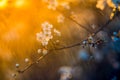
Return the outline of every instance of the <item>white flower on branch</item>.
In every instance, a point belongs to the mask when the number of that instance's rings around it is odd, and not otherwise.
[[[15,66],[17,68],[19,68],[20,64],[16,63]]]
[[[53,25],[48,22],[44,22],[43,24],[42,22],[41,29],[42,27],[42,32],[40,32],[36,34],[37,38],[37,41],[42,42],[40,43],[44,46],[47,46],[49,41],[49,40],[53,38],[52,33],[52,31]]]
[[[49,30],[54,27],[53,26],[53,25],[46,21],[47,22],[42,23],[41,25],[43,30]]]
[[[57,15],[57,22],[59,23],[63,23],[65,18],[61,13],[58,17]]]
[[[68,80],[72,78],[72,68],[67,66],[64,66],[59,69],[59,73],[62,74],[60,76],[60,80]]]
[[[25,62],[28,63],[29,61],[29,59],[27,58],[25,58]]]
[[[58,2],[55,0],[51,0],[48,2],[49,6],[48,4],[48,9],[56,10],[56,9],[58,6]]]
[[[37,50],[38,54],[39,54],[43,51],[40,49]]]
[[[48,52],[48,50],[47,49],[43,49],[42,53],[44,54],[42,55],[46,55]]]

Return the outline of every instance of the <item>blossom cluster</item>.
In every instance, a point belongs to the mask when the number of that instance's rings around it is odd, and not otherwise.
[[[64,66],[59,69],[60,76],[60,80],[68,80],[72,78],[72,68],[67,66]]]
[[[39,41],[42,45],[43,46],[47,46],[49,42],[53,37],[53,34],[51,33],[54,33],[58,35],[59,37],[61,34],[57,29],[53,28],[53,25],[48,22],[44,22],[44,24],[43,22],[41,26],[42,30],[42,31],[36,34],[37,41]]]
[[[56,0],[42,0],[47,3],[48,3],[48,9],[57,10],[55,9],[59,6],[63,6],[62,7],[69,10],[70,8],[69,3],[67,2],[59,2]]]
[[[37,40],[37,41],[42,42],[40,43],[44,46],[48,45],[49,40],[53,38],[51,31],[53,27],[54,26],[49,23],[49,22],[45,22],[41,25],[42,27],[42,32],[37,33],[36,35],[37,37],[36,36]]]
[[[101,39],[96,39],[98,40],[95,39],[91,36],[90,35],[87,39],[82,42],[82,47],[85,48],[83,47],[88,46],[92,47],[97,48],[97,46],[102,45],[105,41]]]

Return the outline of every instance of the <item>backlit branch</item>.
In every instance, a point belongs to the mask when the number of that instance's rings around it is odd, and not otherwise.
[[[81,24],[77,22],[77,21],[70,17],[66,17],[65,15],[66,18],[72,21],[78,25],[82,28],[89,32],[91,35],[89,40],[89,37],[87,37],[81,41],[77,43],[71,45],[60,47],[62,48],[56,48],[48,50],[48,52],[51,52],[57,50],[62,50],[71,48],[85,44],[91,44],[89,45],[93,44],[91,45],[97,44],[97,42],[92,42],[92,39],[91,38],[95,37],[97,33],[104,29],[106,27],[113,21],[115,17],[117,17],[119,12],[115,11],[114,17],[113,15],[111,20],[111,18],[102,26],[98,29],[96,29],[98,30],[92,33],[91,32],[90,30]],[[53,27],[52,25],[47,22],[44,22],[46,23],[42,25],[45,29],[42,30],[44,31],[37,34],[38,38],[38,41],[39,39],[42,43],[44,47],[45,46],[47,45],[49,40],[51,40],[53,36],[52,37],[51,32],[49,36],[44,35],[46,32],[46,30],[50,32],[52,31]],[[21,74],[28,70],[30,68],[35,64],[40,63],[38,62],[50,54],[47,54],[46,50],[44,50],[44,54],[37,59],[36,60],[36,61],[29,63],[30,64],[23,69],[19,69],[19,65],[17,63],[17,66],[16,66],[18,74]],[[54,31],[54,32],[60,35],[59,30],[58,32],[55,28]],[[46,38],[42,38],[42,36],[47,37],[47,41]],[[12,77],[16,77],[16,73],[15,75]],[[57,11],[61,13],[58,9]],[[47,28],[46,26],[47,24]],[[49,34],[48,32],[47,34]]]

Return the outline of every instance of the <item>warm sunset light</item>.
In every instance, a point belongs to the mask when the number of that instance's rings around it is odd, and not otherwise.
[[[0,0],[0,8],[4,8],[6,5],[8,0]]]
[[[120,71],[120,0],[0,0],[0,80],[120,80],[120,75],[119,77]]]
[[[27,0],[15,0],[15,3],[14,3],[15,7],[21,8],[20,7],[25,6],[26,5],[26,3],[28,3],[28,2],[26,2]],[[28,1],[29,1],[29,0]]]

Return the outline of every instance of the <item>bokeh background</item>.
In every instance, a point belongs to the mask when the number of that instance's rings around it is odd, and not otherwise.
[[[48,21],[54,25],[54,27],[60,31],[62,36],[61,37],[57,37],[55,38],[60,40],[60,42],[59,46],[64,46],[73,44],[79,42],[89,35],[89,32],[72,21],[66,17],[64,23],[61,24],[57,23],[57,16],[60,14],[65,14],[63,15],[69,17],[73,11],[74,13],[74,20],[75,20],[86,27],[90,32],[93,32],[106,23],[109,19],[110,14],[112,10],[107,4],[104,10],[101,10],[97,8],[96,9],[97,0],[59,0],[59,2],[69,2],[71,7],[70,10],[65,10],[61,8],[59,8],[62,12],[50,10],[46,7],[47,3],[46,5],[42,0],[0,0],[0,80],[12,80],[11,74],[14,73],[16,69],[15,66],[16,63],[19,63],[21,68],[24,68],[26,64],[24,60],[26,57],[30,59],[30,61],[35,61],[39,56],[39,54],[37,54],[37,50],[40,46],[36,39],[36,33],[41,31],[41,25],[44,21]],[[89,51],[88,56],[92,54],[92,55],[96,56],[96,53],[99,57],[94,57],[97,59],[87,60],[81,60],[79,56],[79,53],[82,47],[78,46],[73,48],[57,51],[55,51],[49,52],[53,54],[51,54],[46,57],[40,61],[41,62],[33,66],[28,70],[24,73],[18,76],[18,79],[23,80],[59,80],[60,78],[59,69],[63,66],[71,67],[73,70],[73,74],[71,80],[119,80],[119,59],[120,49],[119,51],[120,44],[119,42],[113,43],[111,41],[111,36],[114,31],[118,32],[120,27],[120,19],[118,18],[111,23],[107,26],[102,31],[98,33],[97,37],[104,38],[106,38],[109,43],[106,43],[105,47],[101,49],[100,49],[95,53],[90,52]],[[92,27],[93,23],[95,26],[95,28]]]

